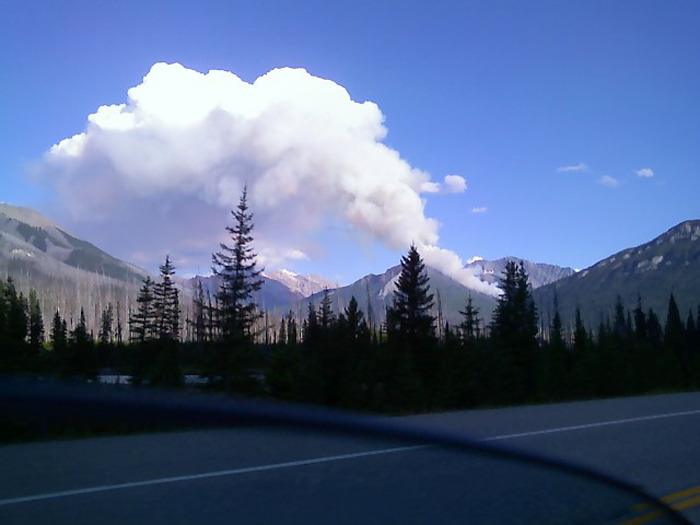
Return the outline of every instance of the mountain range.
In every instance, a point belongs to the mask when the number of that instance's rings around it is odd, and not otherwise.
[[[542,263],[537,263],[515,257],[505,257],[494,260],[488,260],[478,257],[471,258],[466,266],[471,269],[484,282],[491,284],[497,283],[499,278],[503,273],[508,262],[514,262],[518,263],[522,261],[529,277],[529,281],[533,289],[549,284],[576,273],[574,269],[569,267],[562,267],[550,264]]]
[[[126,319],[129,307],[134,305],[139,286],[149,272],[112,256],[91,243],[74,236],[33,210],[2,203],[0,207],[0,276],[11,276],[19,289],[27,293],[30,288],[37,289],[42,310],[47,318],[58,308],[68,317],[77,317],[80,307],[84,307],[90,326],[96,326],[101,310],[109,303],[119,306],[121,318]],[[687,221],[676,226],[650,242],[634,248],[628,248],[581,271],[549,264],[524,261],[543,322],[550,317],[555,294],[565,323],[572,321],[576,307],[580,306],[585,321],[592,326],[611,311],[618,294],[627,307],[635,307],[640,294],[646,308],[651,307],[664,317],[669,295],[673,290],[683,311],[697,306],[700,296],[700,221]],[[275,318],[292,311],[296,316],[304,316],[310,303],[319,305],[324,289],[328,289],[337,311],[343,310],[353,295],[375,324],[384,321],[386,306],[391,303],[400,267],[395,266],[380,274],[369,274],[346,286],[337,286],[324,277],[302,275],[286,269],[262,275],[264,283],[254,299]],[[485,324],[489,321],[497,298],[469,289],[433,268],[428,269],[435,304],[434,315],[441,309],[444,319],[452,324],[459,323],[459,312],[470,294]],[[496,283],[508,261],[521,261],[514,256],[494,260],[472,258],[466,266],[483,282]],[[193,292],[198,280],[212,295],[218,289],[217,278],[212,276],[197,277],[190,279],[179,279],[185,316],[188,312]]]
[[[679,224],[651,241],[641,245],[623,250],[581,271],[535,290],[534,295],[539,309],[545,319],[551,312],[555,296],[563,319],[573,320],[577,306],[581,309],[582,317],[588,326],[595,328],[602,319],[613,315],[613,309],[618,295],[627,309],[634,309],[641,298],[644,309],[653,308],[664,323],[667,314],[669,295],[674,294],[684,319],[690,309],[696,309],[700,303],[700,220],[691,220]]]

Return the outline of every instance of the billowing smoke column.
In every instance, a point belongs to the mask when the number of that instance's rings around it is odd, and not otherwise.
[[[495,290],[466,271],[459,256],[438,246],[438,221],[425,216],[422,193],[464,192],[467,183],[458,175],[447,175],[443,183],[432,182],[428,174],[409,165],[399,154],[382,142],[387,133],[379,107],[371,102],[354,102],[344,87],[299,69],[274,69],[249,84],[228,71],[212,70],[205,74],[174,64],[156,63],[138,86],[129,89],[127,103],[102,106],[89,117],[85,131],[57,143],[45,155],[40,170],[56,186],[63,202],[75,216],[109,217],[115,213],[124,218],[149,199],[160,204],[194,198],[204,206],[229,209],[236,201],[243,184],[247,184],[260,227],[257,233],[268,257],[280,260],[306,256],[294,243],[329,220],[341,221],[393,249],[405,249],[412,241],[419,247],[427,263],[472,288],[491,294]]]

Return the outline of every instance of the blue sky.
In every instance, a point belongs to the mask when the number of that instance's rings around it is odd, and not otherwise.
[[[227,69],[249,83],[275,67],[302,67],[315,76],[329,79],[345,87],[355,101],[375,101],[384,115],[388,134],[384,142],[415,167],[431,173],[436,181],[451,173],[462,175],[469,185],[465,193],[427,196],[426,214],[440,221],[440,245],[465,257],[510,255],[582,268],[620,249],[646,241],[680,221],[700,217],[700,70],[699,3],[687,1],[571,2],[117,2],[21,2],[0,0],[0,200],[32,206],[66,223],[68,227],[116,255],[130,259],[138,247],[122,243],[118,232],[99,238],[105,224],[69,218],[50,184],[27,177],[27,171],[55,142],[85,130],[86,118],[101,105],[125,102],[127,89],[137,85],[155,62],[177,62],[195,70]],[[309,259],[286,264],[301,272],[315,272],[346,282],[396,263],[399,252],[374,239],[363,240],[357,257],[357,235],[331,221],[313,234],[323,249]],[[193,252],[185,270],[202,269]],[[581,164],[587,169],[562,172],[558,168]],[[637,170],[651,168],[654,177],[639,177]]]

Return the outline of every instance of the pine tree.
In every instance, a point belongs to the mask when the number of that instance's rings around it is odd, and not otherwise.
[[[689,372],[686,344],[685,329],[673,292],[669,299],[668,314],[664,334],[664,344],[668,355],[675,355],[677,361],[677,365],[680,369],[680,376],[675,381],[681,381],[683,385],[687,385]]]
[[[180,330],[181,312],[179,298],[179,291],[175,288],[172,297],[170,316],[170,338],[175,341],[180,341]]]
[[[154,296],[153,292],[154,284],[149,275],[144,280],[141,288],[137,297],[137,302],[138,306],[137,311],[130,316],[131,341],[142,343],[152,340],[155,334],[156,330],[154,306]]]
[[[637,306],[634,311],[634,329],[635,337],[640,341],[646,341],[648,334],[648,328],[647,317],[642,307],[642,303],[641,296],[639,296]]]
[[[280,325],[278,333],[278,341],[280,345],[286,345],[288,340],[287,335],[287,325],[286,321],[283,316],[280,322]]]
[[[59,356],[65,354],[67,343],[67,329],[65,321],[61,318],[59,310],[57,310],[54,315],[52,322],[51,335],[52,348],[56,355]]]
[[[558,300],[557,296],[555,294],[554,303],[554,315],[549,330],[550,344],[557,346],[564,346],[563,331],[563,326],[561,318],[559,311]]]
[[[477,338],[477,334],[479,330],[479,325],[480,321],[479,316],[479,310],[473,304],[471,293],[468,296],[464,311],[459,311],[462,316],[462,321],[459,326],[463,342],[469,342]]]
[[[219,303],[218,312],[219,317],[218,322],[222,337],[229,342],[251,341],[251,329],[254,323],[261,316],[253,299],[253,294],[261,288],[263,281],[260,276],[263,270],[257,268],[257,257],[252,247],[253,214],[248,211],[247,196],[247,187],[244,187],[236,210],[232,212],[234,224],[226,227],[226,231],[230,234],[233,244],[220,243],[220,252],[213,254],[213,272],[220,277],[221,283],[217,297]]]
[[[88,330],[84,311],[81,307],[80,317],[79,321],[71,334],[72,358],[69,367],[70,376],[76,374],[83,377],[92,378],[97,374],[95,358],[93,350],[93,341],[90,333]]]
[[[435,319],[431,313],[434,306],[433,295],[430,291],[429,278],[423,261],[416,247],[412,244],[406,256],[401,258],[401,271],[397,279],[392,306],[387,308],[386,326],[388,343],[393,352],[393,383],[388,387],[394,391],[392,404],[402,405],[422,402],[428,404],[434,397],[437,385],[437,377],[440,367],[435,334]]]
[[[108,345],[112,343],[113,337],[114,310],[112,305],[110,302],[107,307],[102,312],[100,321],[99,341],[101,345]]]
[[[36,292],[33,288],[29,294],[29,300],[28,304],[29,314],[29,327],[30,349],[35,353],[39,351],[44,341],[44,329],[43,318]]]
[[[296,345],[298,341],[298,333],[297,324],[292,311],[290,310],[287,321],[287,343],[290,345]]]
[[[348,338],[352,341],[359,339],[361,327],[364,324],[364,316],[363,312],[359,310],[359,306],[357,301],[353,295],[349,302],[348,306],[345,310],[345,315]]]
[[[628,327],[626,318],[625,313],[625,309],[622,300],[622,298],[619,294],[616,299],[615,307],[614,311],[615,315],[614,324],[614,331],[615,335],[619,338],[625,338],[628,334]]]
[[[503,276],[500,281],[501,294],[498,300],[491,325],[491,335],[503,345],[515,347],[531,347],[536,344],[537,328],[537,312],[533,301],[529,284],[529,279],[522,262],[518,265],[510,260],[506,265]]]
[[[28,313],[28,303],[22,293],[17,293],[13,280],[8,278],[4,287],[7,312],[5,322],[6,326],[5,331],[10,344],[15,350],[19,350],[23,346],[26,341],[28,333],[29,318]]]
[[[430,292],[429,280],[424,263],[415,245],[411,245],[407,255],[401,258],[401,272],[398,278],[390,315],[393,325],[390,330],[398,332],[401,338],[408,342],[416,342],[434,338],[435,334],[435,319],[430,313],[434,305],[433,296]]]
[[[329,291],[326,286],[323,291],[323,295],[321,303],[319,307],[318,317],[321,328],[325,330],[331,327],[335,321],[335,316],[332,307],[332,303]]]
[[[315,342],[319,334],[319,326],[317,314],[314,305],[310,302],[308,306],[307,318],[305,322],[306,326],[304,333],[304,342],[307,343]]]
[[[527,273],[522,262],[518,265],[512,261],[508,261],[500,281],[501,294],[498,300],[491,325],[492,338],[501,356],[500,372],[503,391],[502,401],[522,401],[532,398],[534,393],[535,353],[537,348],[538,316],[532,297]]]
[[[686,331],[689,336],[695,335],[694,334],[696,330],[695,320],[692,309],[691,311],[690,309],[687,319],[686,326]]]
[[[160,273],[160,281],[154,286],[153,295],[153,307],[154,319],[156,330],[156,336],[160,341],[169,340],[177,341],[179,337],[180,316],[179,299],[179,294],[174,282],[173,277],[176,269],[167,255],[164,263],[159,267]]]
[[[573,340],[573,352],[572,381],[573,391],[578,397],[594,395],[594,387],[594,362],[593,353],[590,348],[592,346],[589,334],[583,323],[580,307],[576,306]]]
[[[78,323],[74,329],[71,335],[72,343],[75,344],[89,343],[90,341],[89,330],[88,332],[87,325],[84,310],[82,307],[80,313],[80,318]]]
[[[650,308],[647,314],[647,319],[646,323],[647,327],[648,340],[651,344],[653,348],[658,349],[660,348],[663,338],[663,330],[660,323],[659,318],[652,308]]]
[[[578,355],[585,351],[585,349],[588,343],[588,334],[582,320],[581,312],[579,307],[577,306],[575,316],[574,344],[574,352]]]
[[[561,399],[567,395],[570,382],[567,358],[566,346],[563,336],[563,327],[559,311],[558,298],[555,293],[553,306],[554,310],[554,314],[549,329],[549,368],[548,372],[549,394],[555,399]]]

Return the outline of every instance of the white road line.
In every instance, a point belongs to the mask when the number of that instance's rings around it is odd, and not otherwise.
[[[186,475],[100,486],[33,495],[0,500],[0,506],[4,506],[22,503],[59,498],[116,490],[202,479],[229,476],[309,465],[330,462],[408,451],[427,447],[430,445],[419,445],[361,452],[273,464],[203,473],[191,475]]]
[[[570,426],[534,431],[495,436],[483,440],[486,441],[493,441],[510,439],[554,433],[573,431],[600,427],[618,425],[637,422],[653,420],[692,415],[700,415],[700,410],[687,411],[654,415],[615,420],[586,424]]]
[[[272,464],[188,475],[161,478],[117,484],[99,486],[19,497],[0,499],[0,506],[4,506],[101,492],[195,480],[229,476],[332,462],[422,449],[431,447],[434,445],[418,445],[368,451]],[[692,415],[700,415],[700,410],[660,414],[586,424],[495,436],[483,439],[483,441],[494,441],[565,432],[645,421]]]

